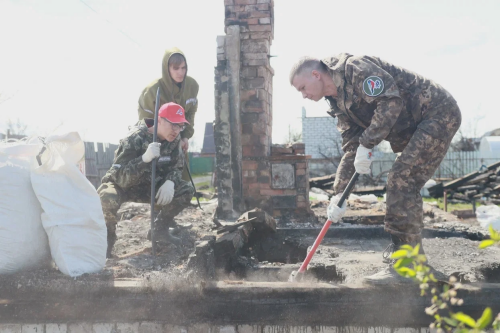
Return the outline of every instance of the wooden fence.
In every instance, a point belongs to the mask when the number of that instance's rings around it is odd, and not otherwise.
[[[94,186],[96,189],[100,186],[102,178],[109,169],[113,163],[115,151],[119,145],[106,143],[88,142],[84,142],[85,148],[85,166],[84,170],[87,178]],[[190,152],[190,169],[193,174],[206,173],[213,172],[214,164],[214,157],[193,157]]]
[[[85,146],[85,174],[87,178],[97,189],[101,183],[102,178],[112,165],[115,151],[118,147],[118,145],[106,143],[88,142],[84,142]]]
[[[470,173],[478,170],[496,162],[500,161],[500,153],[488,153],[475,151],[473,152],[455,152],[449,151],[435,173],[433,178],[446,178],[453,179],[458,178]],[[372,174],[376,176],[385,171],[390,170],[396,158],[396,154],[392,153],[384,153],[376,152],[374,155],[374,159],[372,167]]]

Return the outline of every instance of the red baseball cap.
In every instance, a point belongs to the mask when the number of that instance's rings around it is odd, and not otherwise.
[[[160,116],[158,117],[166,118],[169,122],[174,123],[185,123],[189,124],[189,123],[185,118],[185,112],[181,105],[171,102],[163,104],[160,108],[158,115]]]

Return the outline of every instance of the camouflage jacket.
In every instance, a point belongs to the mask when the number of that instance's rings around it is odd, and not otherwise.
[[[138,122],[124,139],[120,140],[119,146],[115,153],[113,164],[102,179],[102,183],[110,182],[114,183],[123,189],[139,186],[150,186],[151,180],[152,163],[144,163],[142,157],[149,145],[153,140],[153,134],[148,132],[148,128],[153,126],[153,119],[147,118]],[[176,180],[182,178],[182,174],[184,162],[184,155],[181,151],[180,140],[180,134],[174,141],[170,142],[166,140],[161,141],[160,156],[157,161],[156,174],[156,183],[160,184],[167,180]]]
[[[360,144],[371,149],[383,140],[389,141],[394,152],[401,152],[407,144],[426,111],[433,108],[451,103],[456,103],[452,96],[438,84],[417,74],[386,62],[376,57],[364,56],[354,56],[344,53],[337,56],[323,59],[322,62],[327,66],[337,88],[337,97],[326,96],[331,108],[329,114],[338,118],[338,128],[343,137],[342,147],[345,152],[355,151]]]

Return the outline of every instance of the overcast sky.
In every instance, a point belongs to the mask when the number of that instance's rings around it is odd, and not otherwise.
[[[190,74],[200,83],[199,103],[195,129],[195,140],[201,147],[205,123],[214,120],[214,67],[216,63],[216,35],[224,35],[224,0],[62,0],[0,0],[0,131],[4,130],[9,119],[27,124],[29,134],[46,135],[55,130],[61,131],[78,130],[84,139],[115,143],[127,133],[128,126],[137,120],[137,97],[146,85],[161,75],[161,59],[166,48],[177,46],[186,53]],[[293,63],[303,55],[323,57],[343,52],[378,56],[397,65],[410,69],[438,82],[454,95],[463,113],[463,130],[481,135],[486,131],[500,127],[500,110],[494,100],[498,93],[500,71],[497,64],[500,58],[500,1],[461,1],[455,0],[411,1],[389,1],[275,0],[275,37],[271,51],[276,56],[270,61],[274,69],[273,142],[278,143],[285,139],[289,127],[300,128],[301,108],[306,107],[308,116],[324,116],[327,105],[325,101],[313,102],[304,100],[288,83],[288,72]]]

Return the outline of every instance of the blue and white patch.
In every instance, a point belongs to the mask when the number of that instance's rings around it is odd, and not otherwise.
[[[117,169],[121,168],[121,164],[112,164],[112,168],[116,168]]]
[[[186,102],[186,106],[191,103],[193,103],[193,105],[196,105],[197,101],[197,98],[189,98]]]
[[[169,156],[163,156],[158,159],[158,163],[166,163],[171,161],[171,157]]]

